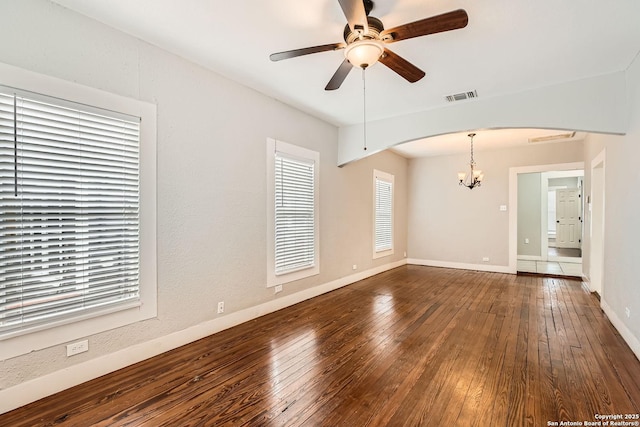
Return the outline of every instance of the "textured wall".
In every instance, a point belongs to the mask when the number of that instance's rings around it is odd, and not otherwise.
[[[541,174],[539,173],[518,174],[518,246],[517,255],[541,256]],[[529,239],[529,243],[525,244],[525,239]]]
[[[362,271],[400,260],[406,247],[406,160],[392,153],[383,153],[344,168],[337,168],[337,129],[333,126],[150,45],[44,0],[0,2],[0,40],[0,61],[29,70],[152,103],[157,104],[158,204],[158,318],[88,337],[91,351],[68,359],[63,344],[0,362],[0,391],[52,372],[202,323],[215,318],[217,301],[225,300],[225,315],[353,274],[353,263]],[[266,141],[268,136],[320,152],[320,236],[321,270],[319,275],[286,285],[279,295],[266,288]],[[396,174],[396,255],[385,259],[372,260],[372,172],[374,168]]]
[[[568,163],[582,161],[583,146],[581,142],[555,143],[551,149],[548,145],[513,148],[496,151],[482,151],[475,154],[475,160],[485,176],[482,186],[471,191],[458,185],[456,173],[468,163],[468,156],[464,154],[417,159],[409,161],[409,191],[408,200],[409,258],[467,264],[483,264],[483,257],[489,257],[489,265],[508,266],[509,231],[508,212],[499,211],[500,205],[509,205],[509,167]]]
[[[629,130],[625,136],[597,135],[590,135],[585,146],[585,195],[591,194],[591,161],[604,150],[605,156],[604,190],[605,196],[604,219],[604,267],[602,289],[602,302],[612,311],[606,312],[617,327],[624,326],[629,331],[623,335],[634,351],[640,358],[640,263],[640,247],[637,242],[640,237],[640,224],[637,219],[640,208],[640,197],[637,190],[640,183],[640,174],[637,163],[640,153],[640,60],[637,56],[634,62],[627,71],[629,114]],[[590,265],[591,239],[589,234],[591,215],[586,215],[585,231],[585,240],[583,256],[585,273],[590,274]],[[625,308],[630,310],[630,317],[626,315]]]

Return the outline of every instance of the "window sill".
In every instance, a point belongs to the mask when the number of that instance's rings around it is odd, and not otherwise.
[[[393,255],[394,253],[394,248],[386,250],[377,252],[375,250],[373,253],[373,259],[377,259]]]

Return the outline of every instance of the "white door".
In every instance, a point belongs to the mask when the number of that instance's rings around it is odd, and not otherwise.
[[[559,248],[581,248],[581,208],[580,189],[558,189],[556,192],[556,246]]]

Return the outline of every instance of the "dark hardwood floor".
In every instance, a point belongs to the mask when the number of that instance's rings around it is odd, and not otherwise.
[[[559,421],[597,421],[596,415],[640,414],[640,363],[601,311],[597,301],[576,280],[522,276],[414,266],[401,267],[222,332],[0,416],[1,426],[200,426],[227,425],[274,426],[547,426]]]

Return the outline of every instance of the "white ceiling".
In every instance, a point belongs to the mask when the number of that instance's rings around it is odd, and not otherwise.
[[[623,70],[629,66],[640,49],[640,0],[482,0],[377,0],[371,15],[380,18],[387,28],[461,8],[469,14],[469,25],[463,29],[396,42],[388,47],[426,72],[426,77],[412,85],[381,64],[377,64],[366,71],[367,101],[367,120],[376,120],[441,107],[447,104],[446,95],[477,89],[478,97],[491,97]],[[344,58],[342,51],[325,52],[272,63],[268,56],[275,52],[343,41],[342,33],[346,20],[337,0],[53,0],[58,3],[183,57],[241,83],[339,126],[362,123],[362,78],[360,69],[353,69],[338,91],[325,91],[324,87]],[[423,155],[411,146],[405,156]],[[521,141],[529,136],[513,134],[509,139]]]

